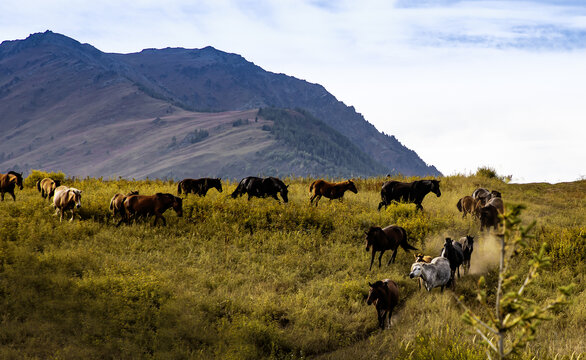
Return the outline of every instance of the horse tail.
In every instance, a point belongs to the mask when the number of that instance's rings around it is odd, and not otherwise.
[[[402,242],[401,240],[400,245],[405,251],[414,250],[419,250],[407,243],[407,234],[404,228],[400,227],[399,228],[402,235]]]
[[[40,183],[41,185],[41,180],[38,180],[36,183],[37,190],[40,192],[41,192],[41,187]]]
[[[316,181],[313,181],[310,186],[309,191],[311,193],[312,193],[315,185]]]
[[[462,213],[462,199],[458,199],[460,200],[456,203],[458,204],[456,205],[460,213],[461,211]]]
[[[111,200],[109,207],[109,211],[110,210],[112,211],[114,207],[114,201],[116,197],[116,195],[114,195],[114,196]]]
[[[181,195],[182,193],[182,188],[183,180],[181,180],[178,184],[177,189],[178,195]]]

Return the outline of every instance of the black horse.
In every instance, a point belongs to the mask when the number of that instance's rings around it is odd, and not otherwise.
[[[247,177],[242,179],[235,190],[231,195],[232,199],[247,193],[249,201],[253,197],[265,197],[270,196],[279,201],[277,195],[279,192],[283,200],[286,204],[288,201],[288,186],[283,183],[280,179],[273,177],[262,178],[256,177]]]
[[[381,189],[381,201],[378,206],[378,211],[385,205],[385,209],[392,201],[401,202],[412,203],[416,204],[416,210],[424,210],[421,204],[425,196],[430,192],[435,193],[437,197],[441,197],[441,193],[439,185],[439,180],[419,180],[409,183],[405,183],[397,181],[388,181],[384,183]]]
[[[447,258],[450,264],[451,274],[450,282],[452,283],[452,287],[456,286],[455,285],[455,274],[457,269],[458,274],[458,278],[460,278],[460,274],[459,267],[463,264],[464,258],[463,250],[461,244],[455,241],[450,238],[446,238],[445,241],[444,247],[441,253],[441,256]]]
[[[201,196],[205,196],[210,188],[216,188],[219,193],[223,191],[221,182],[221,178],[205,178],[193,179],[187,178],[180,181],[177,188],[178,195],[181,195],[184,191],[186,198],[189,193],[192,193]]]

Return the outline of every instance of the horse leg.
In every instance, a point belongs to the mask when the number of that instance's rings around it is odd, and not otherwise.
[[[318,206],[318,203],[321,198],[321,195],[317,195],[315,203],[316,207]]]
[[[372,268],[372,266],[374,261],[375,255],[375,251],[373,247],[372,252],[370,265],[369,272]]]
[[[460,275],[460,266],[458,266],[457,269],[458,274],[458,278],[462,277]]]
[[[398,251],[398,246],[397,247],[394,251],[387,265],[391,265],[389,264],[394,263],[396,255]]]
[[[73,207],[71,210],[72,216],[70,220],[68,221],[72,222],[74,221],[75,211]]]
[[[12,192],[10,193],[13,198],[13,201],[16,201],[16,198],[14,192]]]
[[[3,191],[0,193],[1,197],[1,201],[4,201],[4,192]]]
[[[381,261],[383,254],[385,251],[386,250],[381,250],[379,258],[379,269],[381,266]]]

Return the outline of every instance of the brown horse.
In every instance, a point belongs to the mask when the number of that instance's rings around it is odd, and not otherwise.
[[[379,262],[379,269],[381,266],[381,261],[383,254],[386,250],[393,250],[393,254],[389,260],[388,265],[394,262],[399,246],[400,246],[406,251],[418,249],[407,243],[407,234],[404,228],[394,225],[390,225],[383,229],[379,227],[370,227],[366,233],[366,251],[369,251],[370,247],[372,247],[372,252],[370,266],[369,270],[371,270],[374,260],[376,251],[380,251]]]
[[[330,199],[338,199],[342,200],[345,192],[348,190],[356,194],[357,192],[357,188],[352,180],[343,181],[343,182],[332,183],[319,179],[321,180],[316,180],[310,185],[309,192],[312,194],[310,200],[310,204],[314,204],[313,203],[315,199],[315,205],[317,206],[320,199],[323,196]]]
[[[373,284],[369,283],[370,288],[367,300],[368,305],[374,304],[377,311],[378,322],[381,329],[390,328],[392,314],[394,307],[398,304],[399,296],[399,290],[397,284],[391,280],[386,279],[383,281],[378,281]]]
[[[207,178],[193,179],[187,178],[182,180],[178,184],[178,195],[181,195],[183,191],[186,197],[190,192],[197,195],[201,196],[205,196],[210,188],[216,188],[219,193],[223,191],[220,178]]]
[[[72,214],[70,221],[74,220],[75,213],[75,209],[81,207],[81,197],[82,191],[78,189],[74,188],[70,188],[66,186],[59,186],[54,190],[53,206],[56,210],[56,214],[60,214],[60,223],[63,219],[64,213],[67,210],[71,210]]]
[[[126,197],[123,203],[124,207],[124,216],[117,225],[118,226],[124,221],[128,224],[132,216],[135,219],[141,216],[148,217],[154,214],[155,218],[153,226],[156,226],[158,219],[162,219],[164,227],[166,224],[166,220],[162,214],[168,209],[172,207],[178,217],[182,217],[183,213],[182,206],[182,199],[171,194],[165,193],[157,193],[154,195],[133,195]]]
[[[472,216],[477,217],[479,216],[479,210],[481,206],[481,202],[480,199],[476,199],[471,196],[465,196],[458,201],[457,206],[458,210],[463,213],[462,218],[465,218],[467,214],[472,214]]]
[[[13,198],[14,202],[16,199],[14,192],[15,186],[18,186],[21,191],[23,188],[23,184],[22,173],[18,173],[10,170],[7,174],[0,174],[0,192],[1,200],[4,201],[4,197],[5,193],[9,193]]]
[[[139,191],[131,191],[126,195],[119,193],[116,194],[112,197],[109,208],[112,213],[112,216],[116,216],[118,214],[122,214],[120,215],[124,216],[124,208],[123,203],[126,198],[127,197],[133,195],[139,195]]]
[[[54,180],[50,178],[42,178],[44,179],[40,180],[36,183],[37,189],[41,194],[42,197],[48,199],[49,202],[51,202],[51,197],[53,197],[55,189],[60,186],[60,180]]]

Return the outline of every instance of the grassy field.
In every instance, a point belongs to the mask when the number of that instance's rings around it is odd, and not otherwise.
[[[10,359],[181,359],[214,358],[222,359],[295,358],[343,359],[370,358],[409,359],[485,359],[484,347],[461,318],[462,311],[453,296],[463,296],[466,304],[481,314],[485,309],[475,301],[476,281],[483,274],[490,288],[496,285],[497,244],[492,233],[480,233],[478,221],[462,219],[455,206],[458,199],[480,186],[501,191],[506,205],[525,204],[524,222],[538,221],[529,250],[518,255],[516,270],[522,275],[528,268],[529,253],[545,241],[553,263],[526,292],[538,303],[554,298],[557,286],[576,283],[571,305],[540,325],[536,339],[524,350],[523,359],[584,359],[586,355],[586,276],[586,181],[556,184],[506,184],[498,180],[477,176],[450,176],[441,179],[441,198],[429,193],[423,203],[425,212],[414,212],[415,205],[399,205],[377,212],[383,178],[357,179],[358,194],[347,193],[343,202],[322,199],[318,208],[309,206],[309,179],[284,179],[290,190],[287,205],[270,199],[229,198],[237,183],[223,182],[224,193],[211,190],[205,198],[190,196],[183,201],[184,217],[179,219],[172,210],[165,213],[169,226],[152,227],[152,221],[117,227],[109,215],[108,206],[113,193],[139,190],[141,194],[168,192],[176,194],[176,184],[170,181],[147,180],[141,181],[87,179],[65,182],[83,190],[81,220],[60,223],[49,203],[31,186],[16,192],[17,202],[8,197],[0,206],[0,357]],[[414,254],[399,250],[396,263],[386,267],[390,253],[385,254],[382,267],[367,271],[371,255],[365,251],[364,231],[371,225],[397,224],[407,229],[410,244],[436,257],[445,237],[477,236],[471,272],[458,281],[456,291],[419,291],[416,281],[407,277]],[[389,330],[378,331],[374,306],[366,306],[368,282],[388,278],[398,282],[401,299]]]

